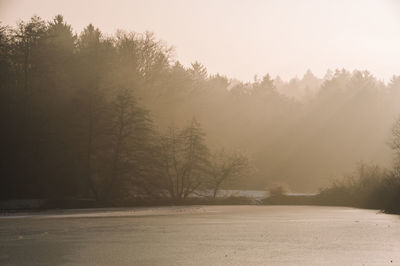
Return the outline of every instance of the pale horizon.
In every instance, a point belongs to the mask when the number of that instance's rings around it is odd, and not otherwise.
[[[395,1],[323,1],[254,1],[245,4],[238,1],[205,1],[198,3],[177,0],[171,1],[116,1],[105,3],[94,1],[86,1],[82,3],[75,1],[26,1],[18,0],[14,1],[0,0],[0,21],[4,24],[13,26],[19,19],[27,20],[34,14],[48,20],[61,13],[77,34],[91,22],[106,34],[111,35],[118,29],[138,32],[151,31],[159,39],[174,47],[174,58],[186,66],[197,60],[207,67],[209,74],[219,74],[243,81],[252,81],[255,75],[261,77],[268,73],[273,77],[279,76],[284,80],[302,76],[309,68],[317,77],[323,77],[328,69],[367,70],[381,81],[389,82],[392,76],[400,74],[400,66],[398,62],[400,55],[400,4]]]

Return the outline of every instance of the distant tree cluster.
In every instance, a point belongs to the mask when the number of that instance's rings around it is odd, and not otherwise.
[[[198,121],[194,119],[182,129],[171,127],[164,133],[156,130],[150,112],[137,100],[146,97],[147,101],[161,97],[165,89],[175,88],[171,77],[185,79],[189,76],[193,86],[200,86],[207,74],[200,64],[194,64],[192,69],[186,70],[178,64],[172,67],[170,53],[171,49],[155,39],[151,33],[142,34],[118,32],[112,37],[105,36],[91,24],[77,36],[71,28],[59,14],[51,21],[47,22],[36,16],[25,22],[21,21],[13,28],[0,26],[0,118],[2,126],[0,141],[2,148],[0,152],[0,197],[4,199],[15,198],[64,198],[73,197],[92,198],[98,201],[107,202],[134,197],[158,197],[167,196],[180,200],[195,192],[210,188],[211,171],[210,156],[204,133]],[[238,175],[241,169],[236,169],[228,175]]]

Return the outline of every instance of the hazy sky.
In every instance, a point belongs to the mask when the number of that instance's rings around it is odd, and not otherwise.
[[[20,18],[24,20],[36,14],[47,20],[60,12],[77,32],[91,22],[104,32],[112,34],[116,29],[130,30],[140,32],[147,30],[155,32],[157,37],[175,47],[175,57],[185,65],[197,60],[206,65],[210,73],[219,73],[246,81],[251,80],[255,74],[261,75],[268,73],[274,76],[278,74],[285,80],[298,74],[300,78],[309,67],[317,76],[323,76],[328,68],[367,69],[379,78],[388,81],[393,74],[400,74],[400,1],[394,0],[278,0],[265,1],[257,0],[198,0],[194,1],[172,0],[113,1],[41,0],[0,0],[0,22],[13,25]]]

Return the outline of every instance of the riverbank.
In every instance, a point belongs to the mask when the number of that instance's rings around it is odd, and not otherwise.
[[[258,205],[262,204],[262,200],[263,199],[245,196],[229,196],[225,197],[212,198],[208,197],[202,197],[188,198],[184,200],[174,200],[169,198],[149,199],[139,199],[121,202],[112,202],[110,203],[98,202],[92,199],[67,199],[39,200],[35,199],[19,200],[12,200],[0,201],[0,213],[6,214],[6,213],[35,212],[62,209],[89,209],[112,208],[146,207],[179,206],[208,205]]]
[[[26,212],[36,212],[61,209],[88,209],[111,208],[153,207],[171,206],[218,205],[300,205],[323,206],[339,206],[360,208],[367,209],[376,209],[387,213],[400,214],[400,207],[393,199],[387,200],[382,200],[383,197],[388,197],[388,194],[384,195],[376,194],[372,197],[370,194],[366,196],[358,190],[357,191],[338,187],[333,187],[322,190],[319,194],[301,194],[297,193],[266,196],[268,193],[261,191],[228,191],[215,198],[211,197],[190,197],[183,200],[176,200],[169,198],[145,199],[145,198],[114,202],[105,203],[96,201],[92,199],[54,199],[40,200],[36,199],[32,200],[14,200],[0,201],[0,213],[4,214]]]

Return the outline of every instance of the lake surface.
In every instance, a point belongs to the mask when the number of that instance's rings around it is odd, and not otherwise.
[[[285,206],[196,206],[192,207],[171,207],[124,209],[78,210],[43,212],[39,214],[22,214],[0,217],[0,265],[400,265],[400,216],[383,214],[376,211],[339,207]]]

